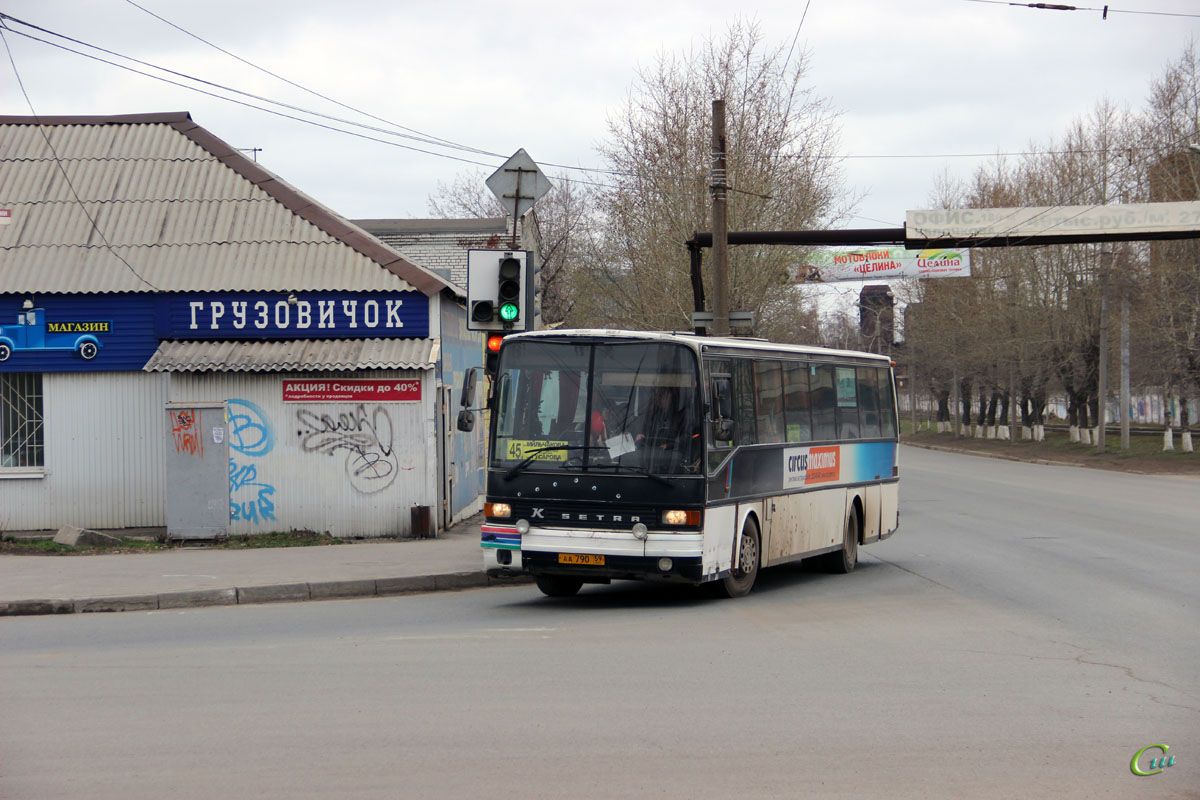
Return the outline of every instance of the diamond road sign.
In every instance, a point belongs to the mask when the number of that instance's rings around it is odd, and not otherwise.
[[[499,200],[510,217],[519,218],[529,211],[537,200],[543,196],[552,188],[552,184],[524,149],[520,149],[486,180],[486,185]]]

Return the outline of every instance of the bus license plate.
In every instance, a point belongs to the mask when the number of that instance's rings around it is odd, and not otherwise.
[[[582,554],[560,553],[558,556],[558,563],[563,564],[598,566],[603,566],[605,563],[605,555]]]

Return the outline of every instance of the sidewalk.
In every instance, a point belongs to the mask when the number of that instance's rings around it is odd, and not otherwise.
[[[479,515],[442,532],[438,538],[382,542],[360,542],[337,545],[247,550],[189,548],[147,553],[64,556],[0,555],[0,616],[165,609],[249,603],[285,602],[384,595],[476,587],[513,580],[489,579],[482,570]]]

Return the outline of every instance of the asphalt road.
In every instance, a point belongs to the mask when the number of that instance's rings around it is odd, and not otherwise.
[[[860,568],[847,577],[789,568],[767,571],[749,598],[714,602],[687,591],[632,584],[588,588],[577,598],[549,601],[530,586],[368,600],[118,614],[0,619],[0,798],[440,797],[935,797],[1200,798],[1200,481],[1039,466],[906,449],[902,458],[902,525],[898,536],[862,550]],[[1132,775],[1129,761],[1140,748],[1167,743],[1176,764],[1148,778]]]

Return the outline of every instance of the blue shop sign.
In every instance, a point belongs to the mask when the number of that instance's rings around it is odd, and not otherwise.
[[[428,297],[418,292],[393,292],[389,293],[343,292],[294,293],[263,292],[259,293],[195,293],[171,295],[167,300],[168,314],[162,338],[182,340],[209,339],[289,339],[306,338],[329,339],[362,338],[427,338],[429,331]]]
[[[375,338],[427,338],[429,333],[428,298],[418,292],[323,292],[286,294],[281,292],[227,293],[134,294],[0,295],[0,372],[128,371],[142,369],[162,340],[314,339]]]
[[[45,295],[34,300],[24,295],[0,295],[0,372],[108,371],[141,369],[157,347],[153,298],[145,296]]]

